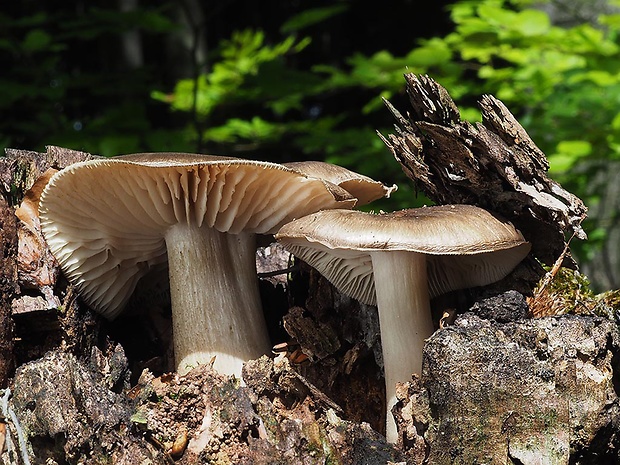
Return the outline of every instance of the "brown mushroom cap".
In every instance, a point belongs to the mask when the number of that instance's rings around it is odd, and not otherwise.
[[[361,174],[355,172],[341,166],[319,161],[303,161],[301,162],[289,162],[283,164],[287,167],[308,176],[326,180],[343,188],[356,198],[358,199],[356,206],[365,205],[373,201],[383,197],[389,198],[392,192],[397,191],[397,186],[388,187],[380,182]]]
[[[376,305],[375,285],[370,254],[382,251],[407,251],[423,253],[427,258],[429,294],[433,297],[454,290],[485,285],[502,279],[529,253],[530,245],[511,224],[478,207],[466,205],[450,205],[418,208],[389,213],[374,214],[348,210],[334,210],[318,212],[284,225],[276,236],[286,249],[314,267],[344,293],[366,304]]]
[[[323,208],[351,208],[356,202],[347,191],[328,182],[309,177],[278,164],[216,156],[176,153],[146,153],[103,159],[95,159],[74,164],[54,175],[44,191],[39,208],[43,233],[51,249],[69,280],[75,285],[87,302],[110,319],[118,314],[133,291],[138,280],[152,268],[166,262],[165,231],[178,222],[209,226],[221,232],[274,233],[285,223]]]

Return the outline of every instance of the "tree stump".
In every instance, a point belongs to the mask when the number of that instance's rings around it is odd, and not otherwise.
[[[469,204],[476,205],[498,214],[512,222],[532,245],[531,259],[524,263],[519,273],[526,284],[520,290],[532,289],[544,273],[534,258],[549,266],[553,266],[563,253],[570,238],[586,239],[586,235],[580,225],[587,213],[587,208],[580,199],[565,190],[546,175],[549,167],[545,156],[502,102],[490,95],[483,96],[479,103],[483,122],[474,124],[461,120],[458,108],[445,89],[430,77],[405,74],[406,87],[411,105],[406,118],[386,100],[385,103],[396,119],[395,134],[380,136],[416,187],[437,204]],[[574,262],[568,254],[564,260],[564,266],[575,267]]]

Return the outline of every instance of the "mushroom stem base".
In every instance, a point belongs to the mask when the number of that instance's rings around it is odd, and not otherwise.
[[[386,439],[393,444],[397,441],[397,430],[391,410],[396,402],[396,383],[409,381],[413,373],[421,374],[422,364],[422,354],[425,341],[434,331],[428,290],[426,260],[424,254],[403,251],[371,252],[374,274],[385,374],[387,407],[386,424]]]
[[[240,377],[243,363],[269,352],[270,343],[262,311],[255,265],[255,242],[253,234],[226,234],[205,226],[200,227],[186,224],[178,224],[171,227],[165,236],[168,255],[172,309],[175,359],[178,373],[184,374],[197,365],[214,361],[213,366],[219,372]]]

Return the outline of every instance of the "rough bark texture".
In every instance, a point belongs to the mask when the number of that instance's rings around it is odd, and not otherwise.
[[[422,388],[417,380],[400,388],[401,401],[396,407],[401,428],[401,445],[417,454],[422,434],[428,450],[428,463],[437,464],[507,463],[530,464],[595,464],[620,462],[620,405],[617,397],[619,336],[617,324],[604,318],[576,316],[567,316],[502,323],[482,319],[470,312],[458,318],[453,326],[437,332],[430,339],[425,349],[425,364],[422,377]]]
[[[548,265],[553,265],[563,252],[567,239],[573,235],[581,239],[587,238],[580,225],[588,210],[581,200],[565,190],[547,176],[548,164],[545,156],[502,102],[490,95],[484,96],[479,103],[483,121],[474,125],[460,120],[459,110],[445,89],[429,77],[406,74],[407,90],[411,105],[406,118],[388,102],[386,103],[396,119],[396,133],[382,138],[415,186],[438,204],[470,204],[479,206],[501,215],[514,223],[532,245],[532,257],[520,270],[524,291],[538,281],[543,272],[533,259],[534,257]],[[574,265],[569,256],[565,261],[565,265]]]
[[[13,327],[13,337],[7,337],[6,341],[15,341],[12,356],[17,367],[25,362],[44,355],[47,351],[60,345],[75,353],[89,352],[91,346],[98,337],[98,318],[91,312],[81,307],[72,288],[59,274],[58,267],[41,234],[38,222],[37,205],[27,205],[32,201],[27,194],[36,182],[50,169],[60,169],[79,161],[90,159],[93,155],[63,148],[50,146],[45,153],[8,149],[5,157],[0,159],[0,189],[2,200],[11,206],[6,225],[15,224],[17,246],[12,255],[5,257],[2,263],[2,273],[10,273],[13,261],[15,268],[12,281],[13,290],[7,305],[1,307],[12,316],[11,320],[2,319],[3,324]],[[2,235],[10,234],[10,229],[3,229]]]
[[[40,359],[26,364],[17,370],[13,386],[12,406],[18,414],[21,426],[28,434],[32,450],[32,458],[38,463],[90,463],[94,464],[117,463],[165,463],[163,453],[141,438],[139,431],[132,427],[130,420],[131,406],[126,396],[111,390],[117,383],[124,387],[121,377],[126,374],[126,360],[120,348],[121,354],[109,354],[105,364],[97,369],[79,361],[71,354],[59,351],[50,352]],[[91,364],[104,359],[103,354],[93,351]]]
[[[52,146],[48,146],[46,153],[40,153],[23,150],[7,149],[5,158],[0,158],[0,186],[4,196],[8,197],[13,206],[23,199],[24,194],[45,171],[50,168],[61,169],[73,163],[96,157],[88,153]]]
[[[5,387],[9,377],[13,364],[13,322],[11,316],[11,304],[18,290],[17,281],[17,238],[16,217],[4,197],[0,197],[0,314],[0,387]]]
[[[2,259],[0,270],[0,386],[4,386],[13,365],[44,354],[47,349],[55,346],[58,340],[63,339],[61,321],[65,320],[65,327],[76,339],[64,338],[71,345],[75,345],[76,340],[87,337],[66,324],[76,315],[70,294],[63,298],[66,310],[64,317],[54,310],[60,306],[61,289],[56,290],[57,266],[38,230],[38,225],[16,218],[15,209],[24,199],[24,195],[48,168],[60,169],[78,161],[90,158],[89,154],[50,146],[45,154],[28,151],[8,149],[5,157],[0,159],[0,250]],[[37,315],[37,321],[33,326],[28,315]],[[41,342],[37,347],[30,346],[29,341]],[[28,347],[29,354],[23,353],[24,347]],[[50,328],[56,328],[60,331],[54,331],[50,334]]]

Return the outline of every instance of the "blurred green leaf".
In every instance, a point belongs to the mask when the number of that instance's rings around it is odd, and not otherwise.
[[[247,142],[260,143],[276,140],[281,136],[284,131],[280,125],[274,124],[257,117],[253,117],[250,121],[235,118],[228,120],[225,125],[211,128],[205,131],[204,135],[205,139],[221,143],[245,143]]]
[[[536,10],[525,10],[520,12],[510,19],[510,23],[509,26],[516,31],[526,37],[539,36],[548,33],[551,27],[550,20],[546,13]]]
[[[30,53],[44,50],[49,47],[52,42],[52,38],[48,33],[43,30],[39,29],[35,29],[28,32],[24,39],[22,43],[22,48],[25,52]]]
[[[590,142],[582,140],[576,140],[570,141],[566,140],[564,141],[560,141],[557,145],[555,153],[548,156],[548,160],[550,165],[550,172],[555,173],[560,173],[567,172],[576,163],[582,158],[591,154],[592,150],[592,145]]]
[[[452,56],[451,50],[445,42],[435,38],[429,40],[425,40],[420,43],[420,46],[412,50],[407,56],[407,61],[410,62],[410,66],[419,66],[429,68],[446,62],[450,60]]]
[[[283,34],[287,34],[296,32],[325,21],[333,17],[343,13],[349,8],[347,4],[342,3],[336,5],[325,7],[314,8],[306,10],[290,18],[281,26],[280,31]]]

